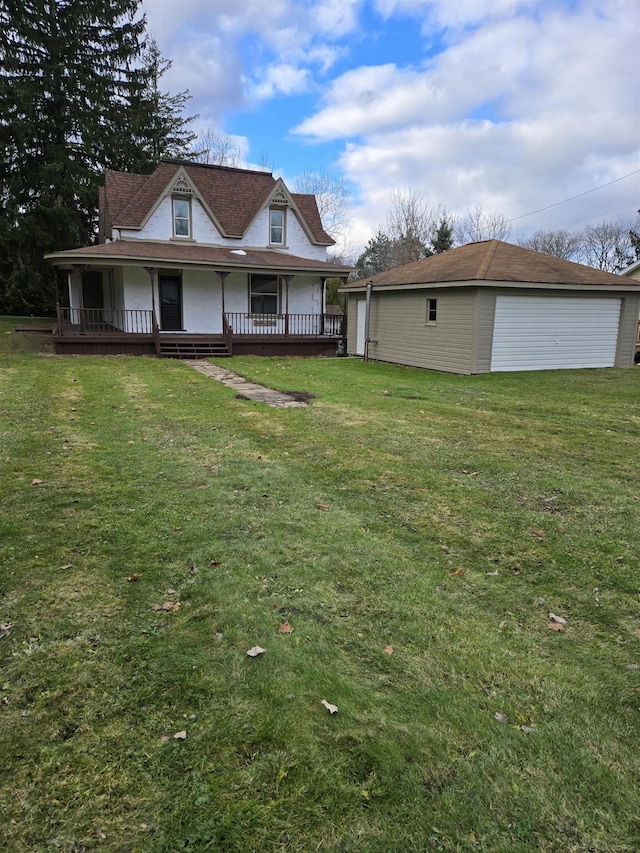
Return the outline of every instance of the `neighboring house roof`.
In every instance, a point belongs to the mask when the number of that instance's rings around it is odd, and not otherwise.
[[[344,311],[339,305],[331,304],[327,304],[325,307],[325,313],[329,315],[342,316],[344,315]]]
[[[257,171],[172,160],[162,160],[151,175],[107,171],[105,177],[105,236],[109,237],[113,228],[140,229],[177,173],[183,170],[227,237],[241,238],[260,209],[269,202],[270,196],[281,181],[276,180],[270,172]],[[306,224],[313,242],[320,245],[333,245],[335,241],[323,229],[314,195],[289,193],[293,205]]]
[[[497,240],[489,240],[465,245],[343,286],[341,290],[354,290],[365,289],[370,281],[377,289],[450,283],[470,285],[499,283],[516,286],[541,284],[550,286],[593,285],[613,287],[625,289],[631,282],[622,280],[621,276],[613,274]]]
[[[625,277],[640,278],[640,260],[637,260],[626,268],[619,274]]]
[[[69,266],[73,264],[88,264],[105,261],[115,265],[125,265],[135,262],[153,265],[164,263],[197,266],[214,266],[222,269],[229,268],[281,270],[283,274],[301,272],[325,276],[347,277],[352,267],[291,255],[277,250],[261,249],[234,249],[207,245],[168,243],[138,240],[117,240],[111,242],[49,254],[45,257],[58,266]]]

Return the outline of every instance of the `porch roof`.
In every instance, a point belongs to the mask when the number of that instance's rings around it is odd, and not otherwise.
[[[315,274],[327,277],[346,277],[351,271],[351,267],[344,265],[300,257],[269,249],[234,249],[218,246],[131,240],[119,240],[105,243],[48,254],[44,257],[55,266],[70,267],[74,265],[117,266],[146,265],[215,267],[224,270],[242,269],[278,271],[290,274],[300,273]]]

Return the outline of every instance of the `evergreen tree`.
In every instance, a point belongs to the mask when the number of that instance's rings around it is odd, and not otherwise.
[[[44,254],[91,243],[96,237],[98,188],[105,168],[134,169],[149,160],[163,144],[157,126],[153,127],[154,137],[141,157],[138,150],[152,135],[151,112],[156,108],[160,121],[167,121],[172,109],[181,107],[181,100],[173,101],[157,91],[157,81],[167,66],[156,51],[151,63],[140,62],[144,43],[145,19],[137,16],[140,0],[2,0],[0,7],[0,147],[5,156],[0,164],[0,313],[50,313],[55,303],[55,274],[42,259]],[[173,146],[178,128],[170,126],[165,134]],[[163,152],[177,153],[178,147],[168,147]]]
[[[142,56],[142,68],[134,72],[138,81],[142,80],[142,87],[138,86],[131,98],[128,112],[131,137],[127,140],[132,149],[127,165],[130,170],[139,173],[150,173],[161,158],[180,158],[189,153],[197,137],[196,133],[188,130],[187,125],[199,116],[182,117],[184,109],[191,96],[188,89],[175,95],[160,90],[160,80],[173,64],[171,60],[163,58],[155,40],[151,38]]]
[[[435,234],[431,242],[430,253],[435,255],[448,250],[452,248],[454,244],[454,228],[452,220],[448,216],[443,215],[438,223]]]
[[[384,271],[391,269],[396,266],[394,248],[394,241],[381,231],[378,231],[376,235],[369,240],[363,252],[357,259],[356,264],[355,277],[359,279],[371,276]]]

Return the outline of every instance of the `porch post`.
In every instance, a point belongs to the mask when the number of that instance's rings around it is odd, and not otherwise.
[[[225,317],[225,282],[226,278],[229,274],[229,271],[221,271],[217,270],[216,273],[220,279],[221,285],[221,306],[223,318]],[[224,326],[224,319],[223,321],[223,328]]]
[[[325,325],[326,303],[326,285],[327,279],[322,277],[321,290],[321,309],[320,330],[320,334],[323,335],[325,334]]]
[[[156,267],[144,267],[150,278],[152,302],[152,334],[153,334],[156,356],[160,358],[160,350],[159,327],[157,320],[156,313],[155,288]]]
[[[80,334],[84,333],[84,304],[83,299],[82,272],[85,266],[79,265],[73,265],[69,276],[70,304],[72,303],[72,292],[75,287],[77,292],[78,304],[78,315],[80,330]]]
[[[289,283],[293,275],[283,275],[282,278],[285,283],[285,335],[289,335]]]

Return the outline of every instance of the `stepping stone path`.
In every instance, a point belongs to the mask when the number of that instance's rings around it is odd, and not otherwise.
[[[244,398],[257,402],[261,402],[273,407],[280,408],[307,407],[307,403],[296,400],[292,395],[282,392],[251,382],[227,369],[205,361],[197,360],[183,360],[183,363],[201,373],[218,381],[225,386],[231,388]]]

